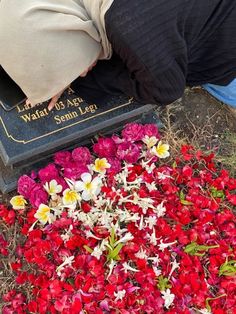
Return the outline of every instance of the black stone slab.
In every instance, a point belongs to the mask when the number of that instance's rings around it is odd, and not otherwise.
[[[58,102],[53,110],[49,112],[45,103],[40,104],[33,108],[29,108],[25,105],[20,105],[8,112],[0,107],[0,132],[1,136],[0,147],[0,152],[3,163],[7,166],[25,162],[35,156],[39,156],[46,155],[59,148],[70,145],[75,141],[80,141],[87,137],[92,135],[99,131],[128,120],[140,114],[151,110],[151,105],[141,105],[127,98],[121,97],[112,98],[99,104],[88,104],[75,94],[65,96]]]
[[[48,162],[51,155],[58,150],[72,148],[77,145],[88,144],[93,136],[99,133],[106,134],[121,129],[124,124],[133,121],[139,121],[148,115],[148,123],[158,123],[158,119],[154,116],[154,106],[140,104],[126,97],[110,97],[104,100],[102,103],[90,104],[85,103],[81,98],[70,90],[64,96],[50,113],[47,108],[47,103],[40,104],[33,108],[29,108],[25,105],[20,105],[10,111],[5,111],[0,105],[0,154],[1,158],[0,165],[0,190],[3,192],[8,192],[14,189],[19,176],[32,170],[36,170],[42,166],[42,164]]]

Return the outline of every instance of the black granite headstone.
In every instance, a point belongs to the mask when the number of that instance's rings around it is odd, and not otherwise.
[[[5,192],[13,190],[16,186],[17,180],[19,176],[41,166],[48,161],[51,155],[55,152],[61,149],[69,149],[76,145],[88,144],[92,137],[98,133],[111,133],[121,128],[125,123],[139,120],[146,114],[153,115],[154,109],[154,105],[142,105],[126,97],[109,97],[100,103],[92,104],[88,104],[71,90],[68,90],[50,113],[47,108],[47,103],[43,103],[31,108],[24,103],[15,107],[12,111],[7,111],[0,105],[0,154],[1,158],[0,163],[0,191]]]

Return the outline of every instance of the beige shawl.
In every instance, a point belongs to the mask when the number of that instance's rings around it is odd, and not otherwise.
[[[112,51],[106,35],[104,16],[114,0],[0,0],[0,63],[5,70],[11,77],[21,88],[29,99],[32,104],[46,101],[66,87],[90,66],[96,59],[107,59],[111,57]]]

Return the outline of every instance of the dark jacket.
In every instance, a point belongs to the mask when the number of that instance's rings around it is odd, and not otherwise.
[[[112,60],[100,62],[93,72],[85,79],[79,79],[81,84],[93,84],[98,93],[105,89],[107,93],[116,94],[123,92],[128,95],[133,96],[139,101],[163,104],[170,103],[182,96],[184,89],[186,85],[193,86],[208,83],[213,83],[221,85],[226,85],[236,78],[236,0],[123,0],[115,0],[105,17],[108,38],[112,45],[114,53]]]

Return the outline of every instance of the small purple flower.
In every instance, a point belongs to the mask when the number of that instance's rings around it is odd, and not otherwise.
[[[69,162],[72,160],[71,153],[68,151],[61,151],[54,154],[54,162],[58,165],[59,165],[63,167]]]
[[[145,126],[143,128],[143,136],[153,137],[153,136],[157,138],[158,140],[160,137],[160,136],[157,125],[153,124],[145,124]]]
[[[59,177],[59,173],[55,165],[51,163],[44,168],[40,170],[38,174],[39,178],[43,184]]]
[[[144,126],[140,124],[136,123],[130,123],[126,125],[122,132],[122,134],[123,138],[127,141],[135,142],[141,140],[142,140],[144,132]]]
[[[117,148],[115,142],[110,138],[99,138],[97,143],[93,145],[93,149],[94,151],[98,156],[103,158],[103,157],[107,158],[111,157],[115,157]]]
[[[91,153],[87,147],[78,147],[80,148],[75,148],[72,152],[72,156],[73,160],[82,164],[86,165],[91,163],[92,159]]]
[[[28,176],[26,175],[24,175],[20,177],[18,181],[18,190],[17,188],[18,193],[25,197],[27,199],[29,199],[31,190],[36,184],[35,181]]]
[[[127,163],[135,164],[140,156],[140,151],[139,146],[133,143],[127,142],[126,142],[119,145],[118,146],[117,153],[117,157],[121,160],[123,160],[127,162]]]
[[[31,205],[36,207],[37,209],[40,205],[41,204],[47,204],[48,196],[47,192],[46,192],[40,184],[35,184],[33,188],[31,189],[29,198]]]

